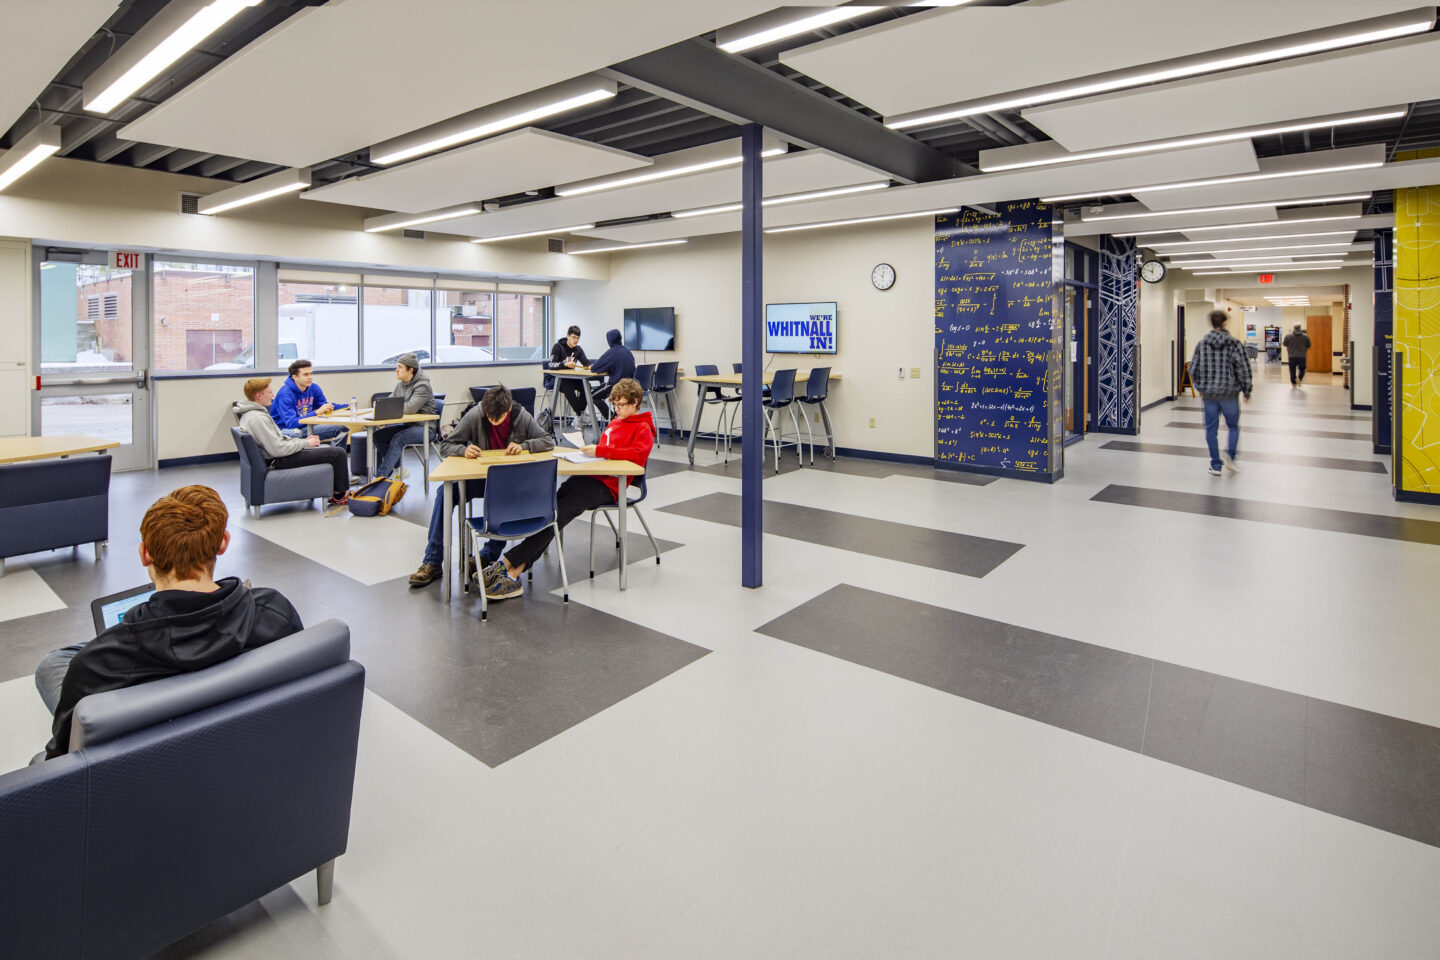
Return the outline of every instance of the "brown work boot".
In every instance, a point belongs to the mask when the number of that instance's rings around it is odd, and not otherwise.
[[[426,585],[440,578],[442,571],[440,566],[426,563],[422,563],[415,573],[409,577],[409,583],[412,588]]]

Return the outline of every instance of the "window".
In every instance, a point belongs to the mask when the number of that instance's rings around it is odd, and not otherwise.
[[[53,261],[43,261],[39,273],[39,294],[41,318],[41,373],[87,373],[122,372],[130,369],[132,352],[131,315],[133,275],[130,270],[113,270],[104,265]]]
[[[493,359],[492,347],[495,293],[485,290],[441,289],[436,291],[435,336],[437,363],[486,362]]]
[[[393,366],[401,354],[413,351],[423,364],[430,362],[431,326],[432,280],[420,278],[386,278],[388,285],[373,285],[368,275],[361,296],[361,323],[365,366]]]
[[[357,366],[359,351],[359,286],[352,282],[336,282],[345,279],[282,269],[278,289],[278,365],[283,368],[296,359],[309,359],[316,369]]]
[[[546,356],[546,296],[542,294],[500,292],[496,294],[494,348],[497,360],[508,361],[540,360]]]
[[[255,270],[251,266],[158,261],[153,265],[153,367],[157,371],[234,370],[254,367],[255,301]]]

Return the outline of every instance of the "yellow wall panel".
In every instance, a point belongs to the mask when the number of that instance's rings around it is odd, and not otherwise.
[[[1400,470],[1400,491],[1440,496],[1440,186],[1396,190],[1394,347],[1403,353],[1402,435],[1396,438],[1395,458]]]

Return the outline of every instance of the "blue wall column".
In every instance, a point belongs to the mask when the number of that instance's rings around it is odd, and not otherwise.
[[[1393,229],[1376,229],[1374,239],[1374,294],[1373,309],[1374,327],[1373,348],[1374,387],[1372,399],[1372,438],[1373,452],[1377,454],[1391,453],[1392,437],[1392,397],[1391,374],[1394,315],[1394,264]]]
[[[1138,297],[1137,249],[1134,239],[1102,235],[1100,240],[1099,283],[1099,311],[1095,359],[1096,369],[1096,399],[1097,411],[1091,428],[1100,432],[1134,435],[1138,432],[1136,392]]]
[[[742,526],[741,530],[742,586],[754,588],[763,584],[763,460],[764,428],[761,403],[762,395],[763,252],[762,187],[762,126],[750,123],[742,128],[742,387]]]

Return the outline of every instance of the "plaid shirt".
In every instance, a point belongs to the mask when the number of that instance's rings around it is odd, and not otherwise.
[[[1242,391],[1248,399],[1252,389],[1252,377],[1247,356],[1241,343],[1222,329],[1215,328],[1197,343],[1189,368],[1192,383],[1203,396],[1211,398],[1232,398]]]

